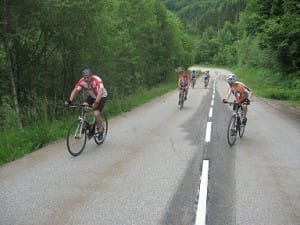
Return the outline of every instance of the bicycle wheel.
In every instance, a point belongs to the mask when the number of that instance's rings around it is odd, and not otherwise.
[[[103,143],[104,142],[107,135],[108,127],[108,122],[107,118],[105,114],[102,114],[102,120],[103,118],[102,125],[104,129],[102,133],[100,134],[95,134],[94,136],[94,140],[97,145],[99,145]]]
[[[182,89],[179,95],[179,109],[181,110],[183,108],[184,102],[184,92]]]
[[[245,128],[246,125],[244,124],[243,123],[240,119],[239,126],[239,137],[242,138],[244,134]]]
[[[85,124],[80,120],[76,120],[78,121],[73,122],[69,128],[67,136],[67,146],[69,153],[73,156],[77,156],[81,154],[85,147],[87,138],[86,129]]]
[[[237,132],[236,121],[236,117],[234,114],[230,119],[228,126],[227,133],[227,139],[228,143],[230,146],[234,145],[235,142],[237,137]]]

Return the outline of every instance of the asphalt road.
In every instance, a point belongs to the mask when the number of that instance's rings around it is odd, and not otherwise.
[[[207,159],[210,163],[208,185],[206,224],[217,225],[229,224],[251,225],[255,224],[290,225],[300,225],[300,155],[299,151],[300,141],[300,117],[279,111],[261,99],[255,98],[249,109],[247,125],[244,138],[238,139],[235,146],[229,147],[226,140],[226,128],[231,112],[229,106],[221,103],[226,87],[224,76],[229,72],[219,69],[211,70],[212,78],[209,86],[206,90],[200,77],[194,89],[190,89],[188,98],[181,112],[177,106],[178,98],[177,89],[129,112],[109,120],[109,131],[106,142],[98,147],[93,141],[89,141],[82,155],[75,157],[69,156],[64,139],[52,144],[16,161],[0,167],[0,225],[72,225],[126,225],[177,224],[184,225],[195,224],[202,160]],[[205,141],[207,121],[213,123],[210,141]],[[211,108],[213,113],[209,115]]]

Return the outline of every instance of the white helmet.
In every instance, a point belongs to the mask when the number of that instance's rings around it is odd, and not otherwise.
[[[226,79],[229,84],[232,83],[236,82],[237,80],[237,78],[235,74],[228,74],[227,79]]]

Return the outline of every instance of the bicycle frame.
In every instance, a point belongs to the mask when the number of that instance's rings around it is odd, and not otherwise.
[[[76,156],[80,155],[84,149],[86,144],[87,139],[91,140],[92,136],[97,145],[99,145],[103,143],[107,134],[108,124],[107,119],[105,115],[101,115],[103,116],[102,127],[103,125],[103,132],[95,132],[95,120],[94,116],[93,118],[94,119],[89,121],[88,117],[88,113],[92,108],[86,103],[85,103],[81,105],[71,105],[70,108],[77,108],[81,107],[81,111],[79,116],[77,120],[73,122],[69,128],[67,138],[67,143],[68,151],[69,151],[71,155]]]

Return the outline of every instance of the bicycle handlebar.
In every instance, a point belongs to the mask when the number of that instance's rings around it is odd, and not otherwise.
[[[223,100],[222,102],[226,104],[233,105],[235,104],[240,105],[247,105],[247,103],[245,102],[239,103],[235,101],[231,102],[224,99]]]
[[[92,109],[92,107],[91,107],[87,104],[68,104],[70,105],[66,105],[70,108],[74,108],[85,107],[89,109]]]

